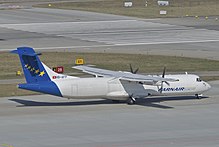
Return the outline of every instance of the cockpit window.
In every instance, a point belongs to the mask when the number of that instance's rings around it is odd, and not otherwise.
[[[200,82],[203,81],[199,78],[196,79],[197,82]]]

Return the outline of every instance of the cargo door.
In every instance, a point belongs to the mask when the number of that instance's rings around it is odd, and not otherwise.
[[[78,85],[76,84],[72,85],[71,86],[71,95],[74,96],[78,96]]]

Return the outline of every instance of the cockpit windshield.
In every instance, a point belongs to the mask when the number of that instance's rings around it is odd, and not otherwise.
[[[197,82],[200,82],[203,81],[199,78],[196,79]]]

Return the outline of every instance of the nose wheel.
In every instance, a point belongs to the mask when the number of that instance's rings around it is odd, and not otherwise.
[[[195,94],[195,95],[197,99],[201,99],[203,95],[201,94]]]

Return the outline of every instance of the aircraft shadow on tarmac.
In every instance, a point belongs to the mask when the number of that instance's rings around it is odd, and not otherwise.
[[[72,102],[41,102],[29,100],[19,99],[10,99],[9,100],[23,105],[19,105],[16,107],[23,107],[42,106],[80,106],[93,105],[97,105],[114,104],[118,104],[125,103],[125,101],[115,101],[117,102],[110,100],[101,100],[103,99],[97,100],[82,101]],[[175,101],[190,100],[194,100],[197,98],[193,96],[183,96],[181,97],[159,97],[147,98],[137,99],[135,106],[136,105],[149,107],[153,107],[163,109],[171,109],[175,107],[161,105],[157,103],[168,101]],[[201,99],[207,98],[209,97],[204,97]]]

